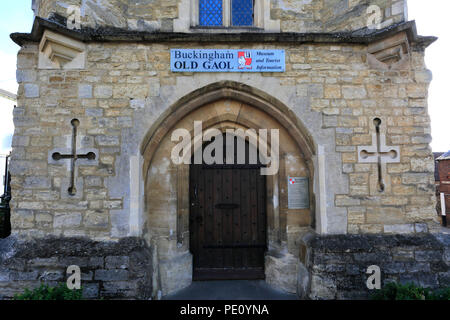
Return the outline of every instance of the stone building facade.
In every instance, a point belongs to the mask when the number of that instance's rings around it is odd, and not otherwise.
[[[40,281],[63,281],[67,265],[78,264],[83,271],[83,283],[89,297],[158,298],[188,286],[193,279],[193,257],[189,239],[192,233],[189,165],[176,165],[171,161],[172,133],[180,127],[192,132],[195,120],[212,129],[279,129],[280,143],[278,174],[266,176],[265,199],[267,247],[264,257],[265,280],[271,285],[304,298],[325,299],[368,297],[366,269],[371,265],[380,265],[384,280],[413,281],[432,287],[449,285],[449,238],[438,234],[439,226],[435,211],[434,162],[430,146],[430,120],[426,106],[431,73],[424,64],[425,48],[436,39],[417,35],[414,22],[407,21],[406,1],[392,0],[282,0],[255,0],[252,27],[230,26],[230,4],[223,0],[223,26],[209,29],[199,24],[199,0],[39,0],[32,2],[36,17],[31,34],[12,34],[12,39],[21,46],[17,63],[18,105],[14,112],[15,130],[11,165],[12,185],[12,236],[0,242],[0,296],[7,297]],[[268,73],[206,72],[171,72],[170,49],[226,49],[285,50],[285,71]],[[306,209],[293,209],[288,205],[289,176],[309,179],[309,204]],[[73,164],[61,155],[73,155],[74,148],[81,157]]]

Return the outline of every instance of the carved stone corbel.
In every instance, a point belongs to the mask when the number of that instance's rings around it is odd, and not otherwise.
[[[385,70],[401,70],[409,68],[410,56],[410,47],[408,38],[405,32],[403,32],[389,38],[373,43],[368,46],[367,61],[371,68]]]
[[[39,47],[39,69],[84,69],[86,60],[86,45],[82,42],[54,32],[46,30],[43,35]]]

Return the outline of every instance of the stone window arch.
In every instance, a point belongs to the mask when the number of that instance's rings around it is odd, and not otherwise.
[[[259,32],[263,31],[270,32],[280,32],[280,21],[270,19],[270,0],[181,0],[178,6],[179,17],[174,22],[174,32],[208,32],[212,33],[217,32],[240,32],[244,29],[249,32],[254,31]]]

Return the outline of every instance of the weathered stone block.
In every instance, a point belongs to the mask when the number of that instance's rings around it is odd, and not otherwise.
[[[411,170],[415,172],[434,172],[434,161],[431,157],[429,158],[412,158],[411,161]]]
[[[356,265],[346,264],[346,274],[351,275],[359,275],[361,274],[361,270],[360,266]]]
[[[0,282],[8,282],[10,279],[10,273],[9,271],[5,269],[5,270],[0,269]]]
[[[387,262],[392,260],[390,253],[386,252],[379,252],[375,253],[369,252],[366,252],[362,253],[355,253],[354,256],[355,261],[364,262],[376,263],[377,262],[379,263],[380,261]]]
[[[96,270],[95,273],[94,279],[96,280],[109,281],[123,281],[128,280],[128,270],[113,269],[111,270]]]
[[[111,257],[106,257],[105,261],[105,265],[107,269],[128,269],[129,263],[129,257],[127,256],[109,256]]]
[[[56,267],[60,265],[58,262],[58,260],[56,257],[52,257],[50,258],[39,258],[31,259],[28,263],[30,266],[35,267]]]
[[[65,228],[76,227],[80,226],[82,220],[82,216],[81,213],[77,212],[73,212],[67,213],[63,212],[59,212],[55,214],[54,219],[54,228]]]
[[[265,258],[266,260],[265,266],[266,280],[268,284],[281,289],[287,292],[296,293],[297,289],[297,284],[298,268],[299,260],[292,255],[288,254],[280,257],[273,255],[267,254]]]
[[[24,147],[28,146],[30,141],[30,137],[28,136],[24,136],[14,135],[13,138],[12,143],[12,147]]]
[[[85,112],[86,116],[95,117],[99,117],[103,116],[103,109],[99,108],[87,108]]]
[[[414,252],[409,250],[405,250],[400,248],[401,249],[394,249],[393,252],[393,260],[396,261],[410,261],[414,260]]]
[[[405,270],[405,265],[402,263],[396,262],[392,262],[394,263],[388,263],[383,265],[382,269],[382,273],[383,272],[387,274],[399,274],[404,272]]]
[[[402,224],[404,221],[404,213],[401,208],[391,207],[384,207],[379,206],[375,207],[367,207],[367,213],[366,217],[367,223],[372,224],[384,225],[393,224],[391,225],[398,224]],[[397,227],[387,227],[388,232],[392,232],[401,231],[403,227],[395,228]]]
[[[442,258],[442,253],[439,251],[424,251],[418,250],[420,251],[415,251],[415,259],[418,261],[430,262],[435,261],[440,261]]]
[[[415,225],[415,229],[416,233],[427,233],[428,231],[428,225],[424,223],[416,223]]]
[[[113,94],[113,87],[109,85],[97,85],[94,90],[94,94],[95,98],[111,98]]]
[[[104,265],[104,258],[102,257],[90,257],[88,262],[88,266],[91,268],[98,268],[103,269]]]
[[[33,176],[29,177],[26,177],[24,183],[24,188],[41,189],[49,189],[51,186],[51,181],[49,177],[43,176]]]
[[[37,279],[39,275],[38,271],[27,272],[13,271],[10,275],[10,280],[15,281],[24,281],[37,280]]]
[[[407,262],[405,263],[406,271],[408,272],[415,273],[419,272],[422,273],[426,273],[431,272],[430,264],[428,263],[409,262]]]
[[[93,89],[91,84],[79,84],[78,87],[78,97],[81,99],[89,99],[93,97]]]
[[[20,70],[20,69],[16,71],[16,79],[18,83],[21,83],[32,82],[36,81],[37,75],[36,71],[34,70]]]
[[[162,280],[162,288],[161,288],[163,295],[166,295],[181,289],[189,286],[192,282],[192,276],[189,270],[192,270],[192,255],[189,253],[184,253],[186,254],[176,256],[171,259],[160,262],[159,270]]]
[[[336,198],[336,206],[356,206],[360,205],[360,199],[356,198],[349,197],[344,195],[337,195]]]
[[[450,271],[446,271],[448,272],[440,273],[439,272],[438,280],[439,278],[439,283],[441,287],[448,287],[450,284]]]
[[[62,257],[64,258],[60,258],[60,264],[66,268],[72,265],[75,265],[80,267],[81,268],[87,267],[89,265],[88,260],[89,262],[89,258],[87,257]]]
[[[120,145],[120,140],[118,136],[112,136],[100,135],[95,138],[95,140],[99,146],[116,146]]]
[[[88,299],[92,299],[99,298],[99,284],[97,283],[88,283],[83,285],[83,297],[87,298]]]
[[[35,84],[25,84],[24,87],[24,94],[26,98],[38,98],[39,96],[39,86]]]
[[[318,276],[313,274],[311,282],[311,291],[309,295],[311,299],[335,299],[337,292],[336,284],[331,278]]]
[[[111,282],[104,282],[102,287],[100,291],[100,295],[102,296],[109,297],[109,296],[114,297],[119,297],[130,298],[134,297],[137,290],[137,285],[135,282],[121,281],[115,281]]]
[[[65,273],[62,271],[44,271],[43,273],[39,275],[39,280],[47,282],[50,281],[63,281],[65,278]]]
[[[367,93],[366,89],[362,86],[342,86],[342,94],[345,99],[363,99],[367,97]]]
[[[86,272],[82,272],[81,275],[81,281],[92,281],[94,276],[94,272],[93,271],[90,271]]]
[[[88,228],[104,228],[108,227],[109,223],[109,217],[107,213],[102,211],[103,210],[96,210],[94,211],[90,211],[86,212],[83,222],[84,226]]]
[[[385,225],[384,228],[384,232],[390,234],[409,234],[414,233],[415,229],[414,228],[414,224],[399,224],[395,225]]]

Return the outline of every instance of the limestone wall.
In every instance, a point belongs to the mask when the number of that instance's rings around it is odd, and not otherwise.
[[[219,81],[227,80],[248,85],[277,99],[293,111],[309,133],[316,145],[324,146],[326,159],[325,180],[327,233],[403,233],[426,232],[437,226],[434,205],[434,163],[430,148],[430,122],[427,110],[427,88],[432,76],[424,64],[422,51],[412,50],[400,70],[385,70],[368,60],[367,47],[362,45],[290,45],[241,43],[238,47],[286,49],[287,61],[286,72],[273,74],[240,74],[234,73],[176,74],[169,71],[169,48],[200,48],[205,45],[192,43],[164,44],[110,44],[90,43],[87,48],[87,64],[84,70],[42,70],[37,68],[38,48],[36,44],[25,45],[18,55],[18,106],[14,111],[15,131],[11,166],[12,182],[12,226],[14,234],[42,237],[47,235],[84,236],[96,239],[113,239],[142,234],[147,216],[153,210],[140,202],[144,194],[140,146],[149,129],[170,106],[193,91]],[[76,197],[67,196],[67,186],[70,176],[69,161],[52,162],[48,155],[57,148],[71,149],[71,119],[79,118],[78,139],[79,148],[95,149],[99,154],[94,164],[79,163],[76,178],[79,187]],[[377,189],[378,171],[377,163],[364,163],[358,156],[358,147],[372,145],[374,131],[373,118],[381,118],[387,146],[399,147],[399,163],[390,163],[382,167],[386,188],[382,193]],[[162,220],[165,230],[176,230],[175,212],[169,212]],[[311,189],[317,202],[319,190],[315,180]],[[227,48],[232,46],[208,44],[208,48]]]
[[[356,30],[366,27],[368,19],[372,13],[367,13],[367,8],[371,5],[376,5],[380,8],[382,28],[406,20],[405,0],[256,0],[261,2],[260,6],[269,12],[265,16],[273,20],[281,32],[319,32]],[[144,0],[140,1],[130,0],[40,0],[38,15],[45,18],[50,18],[54,13],[67,18],[67,7],[73,5],[80,7],[82,26],[87,27],[93,27],[106,26],[126,29],[151,31],[158,30],[170,32],[174,30],[175,19],[191,19],[191,0]],[[186,25],[192,24],[188,20]]]
[[[80,266],[83,295],[84,299],[114,298],[119,299],[147,299],[151,297],[152,291],[151,277],[152,271],[152,253],[142,240],[134,238],[123,239],[118,242],[98,242],[75,238],[48,238],[37,241],[19,241],[12,237],[0,241],[0,300],[13,298],[15,294],[22,294],[25,288],[32,289],[40,286],[42,282],[52,286],[65,282],[71,274],[67,275],[67,267],[74,265]]]
[[[368,277],[366,273],[369,266],[374,265],[380,267],[382,287],[391,281],[403,284],[412,283],[425,288],[446,288],[450,283],[450,270],[449,266],[450,256],[449,244],[450,239],[448,235],[443,234],[436,237],[431,235],[411,236],[379,236],[373,235],[344,237],[340,236],[317,238],[312,241],[307,264],[311,271],[311,289],[308,298],[315,299],[367,299],[375,291],[367,289],[366,282]]]

